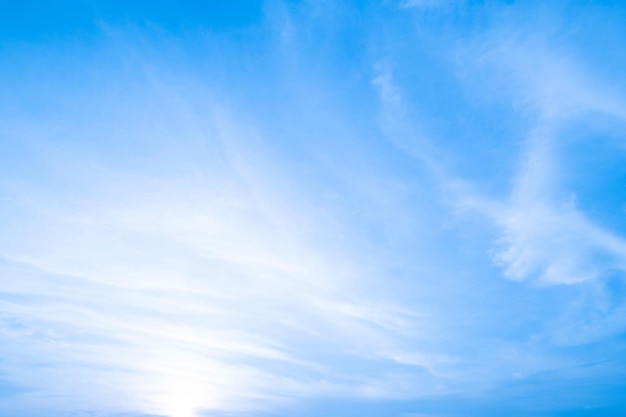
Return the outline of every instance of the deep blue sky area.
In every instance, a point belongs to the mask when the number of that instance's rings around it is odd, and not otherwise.
[[[0,1],[0,417],[149,417],[613,417],[626,415],[626,55],[626,7],[617,1],[308,0],[142,1]]]
[[[218,32],[225,32],[261,23],[263,19],[264,1],[247,0],[217,1],[191,1],[177,3],[166,0],[95,1],[91,0],[60,0],[55,2],[39,1],[18,2],[8,1],[0,3],[0,35],[3,43],[18,42],[43,42],[59,39],[83,38],[99,35],[102,24],[125,27],[131,26],[150,27],[173,32],[180,32],[208,30]]]

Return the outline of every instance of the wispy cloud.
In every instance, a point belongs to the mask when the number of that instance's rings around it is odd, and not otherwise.
[[[589,404],[616,404],[614,391],[604,389],[607,375],[623,387],[626,245],[614,186],[623,182],[622,174],[606,169],[606,179],[581,157],[602,137],[603,153],[599,160],[623,150],[621,131],[626,114],[621,84],[603,78],[597,62],[587,62],[549,6],[452,2],[268,2],[261,15],[196,26],[188,15],[99,23],[88,36],[25,41],[27,46],[0,46],[0,412],[20,417],[75,413],[76,415],[127,415],[127,413],[188,417],[223,413],[236,415],[329,415],[335,400],[362,407],[390,405],[380,416],[536,415]],[[557,400],[542,391],[549,380],[552,387],[584,386],[587,396]],[[305,410],[311,400],[326,411]],[[531,407],[518,398],[536,398]]]
[[[504,267],[505,273],[509,278],[521,280],[533,277],[547,283],[574,283],[602,277],[607,271],[624,268],[626,259],[626,241],[597,223],[578,207],[575,189],[567,189],[562,180],[564,170],[577,170],[565,158],[566,152],[580,142],[580,138],[572,139],[569,127],[587,115],[602,115],[623,120],[626,113],[626,107],[623,97],[601,80],[595,79],[581,64],[549,44],[549,37],[536,36],[528,40],[520,40],[517,34],[495,31],[469,49],[477,55],[482,70],[498,74],[498,83],[510,85],[506,93],[534,118],[523,144],[524,150],[519,159],[517,176],[511,182],[510,194],[504,201],[487,203],[474,202],[502,228],[502,235],[494,255],[495,261]],[[581,140],[594,140],[592,136]]]
[[[18,213],[3,225],[5,232],[1,240],[2,274],[3,355],[14,358],[1,372],[28,391],[12,397],[4,407],[20,407],[26,400],[33,408],[62,409],[69,401],[73,408],[96,409],[106,413],[135,409],[150,413],[187,417],[203,410],[247,411],[287,402],[296,397],[340,395],[382,397],[406,396],[421,382],[404,372],[383,374],[352,370],[342,364],[343,356],[356,363],[370,361],[366,342],[388,351],[411,325],[412,312],[393,305],[382,305],[371,288],[360,292],[357,287],[377,285],[350,252],[342,253],[342,226],[332,220],[332,206],[310,207],[315,198],[290,177],[262,129],[224,105],[196,95],[185,98],[152,74],[149,83],[138,86],[133,96],[103,98],[87,94],[74,97],[81,101],[100,100],[99,106],[111,108],[112,116],[76,122],[77,114],[52,116],[57,120],[39,120],[26,139],[37,144],[31,157],[40,158],[39,149],[49,148],[46,180],[4,179],[4,211]],[[50,122],[63,132],[64,152],[54,152],[54,141],[46,127]],[[98,131],[120,135],[94,145],[83,133]],[[31,119],[28,115],[12,123],[11,133],[20,136]],[[22,372],[37,366],[43,357],[46,365],[36,372]],[[128,160],[115,159],[120,150]],[[142,101],[141,96],[152,96],[152,102]]]

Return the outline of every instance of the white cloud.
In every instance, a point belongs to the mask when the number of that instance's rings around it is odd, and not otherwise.
[[[505,273],[509,278],[520,280],[535,277],[547,283],[571,284],[601,277],[606,272],[612,269],[626,269],[626,240],[594,225],[582,214],[572,207],[568,206],[555,207],[538,201],[530,204],[508,207],[495,214],[497,223],[504,229],[500,244],[502,249],[495,254],[495,260],[504,267]]]
[[[379,100],[379,124],[387,140],[395,147],[425,165],[435,175],[441,175],[441,168],[437,158],[440,151],[432,142],[424,126],[412,118],[408,111],[408,107],[401,89],[395,81],[392,67],[386,63],[380,62],[374,68],[375,74],[371,82],[377,91]]]
[[[533,121],[524,144],[524,150],[520,157],[517,176],[513,179],[509,197],[500,202],[468,196],[461,197],[462,205],[473,206],[488,215],[501,229],[501,235],[493,259],[503,267],[506,277],[518,280],[534,278],[546,283],[570,284],[598,278],[613,269],[625,270],[626,266],[626,239],[600,226],[576,205],[574,190],[567,190],[560,182],[564,170],[577,170],[563,159],[564,150],[575,146],[567,129],[581,117],[590,114],[601,114],[626,121],[626,102],[619,92],[593,77],[580,63],[549,46],[549,39],[537,35],[526,39],[502,30],[492,32],[472,45],[467,53],[476,55],[481,71],[494,71],[496,82]]]
[[[410,324],[412,312],[392,304],[377,301],[374,278],[350,253],[341,252],[341,226],[333,222],[331,207],[308,207],[308,197],[281,169],[279,159],[266,148],[264,136],[226,110],[211,110],[194,120],[193,111],[170,112],[167,129],[178,133],[176,144],[156,143],[147,165],[122,164],[104,148],[92,153],[71,147],[63,155],[49,155],[50,182],[61,181],[65,187],[57,193],[48,192],[49,182],[5,180],[3,209],[21,213],[3,224],[5,232],[0,239],[0,255],[3,259],[0,283],[9,297],[0,302],[2,355],[14,359],[0,369],[12,382],[30,388],[4,405],[29,403],[34,408],[63,410],[69,402],[75,408],[98,409],[103,413],[133,410],[182,417],[190,417],[200,410],[256,410],[308,396],[352,396],[397,397],[418,393],[424,379],[362,371],[356,374],[341,366],[344,356],[357,363],[371,360],[367,349],[359,348],[366,340],[386,349],[398,345]],[[146,125],[138,118],[124,133],[124,140],[141,148],[145,136],[168,134]],[[108,121],[94,120],[84,126],[68,125],[66,132],[79,141],[79,132],[103,130]],[[179,153],[185,143],[203,155]],[[48,365],[40,371],[30,372],[43,357]],[[129,121],[134,108],[118,109]],[[45,122],[38,133],[45,138]]]

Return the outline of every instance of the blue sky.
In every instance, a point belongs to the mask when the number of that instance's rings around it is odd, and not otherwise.
[[[626,7],[617,1],[472,1],[468,0],[294,1],[130,1],[70,0],[54,2],[0,2],[0,415],[11,417],[67,416],[78,417],[321,417],[617,416],[626,414],[626,133]]]

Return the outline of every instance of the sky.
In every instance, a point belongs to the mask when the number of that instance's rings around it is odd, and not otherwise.
[[[626,415],[626,10],[621,1],[371,0],[232,0],[226,1],[112,0],[6,1],[0,1],[0,415],[8,417],[565,417]]]

